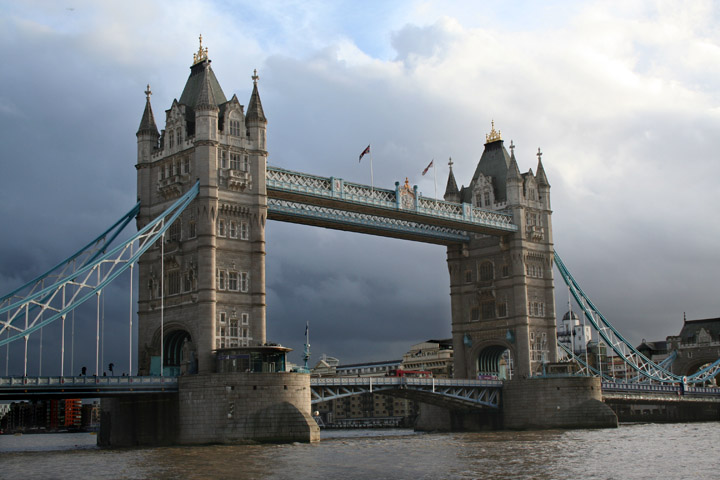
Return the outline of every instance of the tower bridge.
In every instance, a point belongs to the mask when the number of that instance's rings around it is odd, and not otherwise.
[[[680,378],[636,352],[595,308],[554,251],[550,189],[539,148],[536,171],[520,172],[512,141],[507,151],[500,132],[492,126],[469,186],[458,188],[451,165],[443,200],[424,197],[406,180],[389,190],[267,165],[267,123],[259,93],[259,77],[255,71],[247,109],[235,95],[228,101],[201,45],[182,93],[166,111],[165,129],[157,130],[149,85],[137,135],[137,206],[119,224],[126,225],[134,215],[139,233],[115,248],[108,246],[118,235],[109,230],[74,256],[0,301],[0,346],[24,339],[27,351],[27,336],[56,321],[63,323],[73,307],[100,296],[103,288],[123,271],[138,269],[138,376],[110,385],[116,398],[104,401],[105,442],[113,444],[233,441],[242,438],[313,441],[318,438],[317,427],[309,415],[311,401],[377,388],[397,394],[417,395],[429,402],[444,396],[446,405],[456,403],[502,409],[507,424],[519,428],[530,426],[612,426],[618,420],[602,402],[600,378],[541,379],[545,365],[557,362],[553,266],[557,265],[572,293],[601,338],[645,378],[678,384]],[[445,245],[449,272],[455,379],[444,381],[365,384],[363,380],[333,386],[300,374],[284,373],[286,349],[269,343],[266,337],[265,228],[268,219]],[[133,379],[178,377],[175,395],[155,399],[146,391],[141,402],[132,399]],[[70,385],[88,385],[88,380],[64,379],[62,365],[59,379],[36,384],[55,395],[71,394]],[[518,381],[493,386],[474,379],[480,374],[499,375],[507,367]],[[539,405],[545,410],[527,423],[506,420]],[[700,382],[717,372],[717,361],[691,379]],[[3,381],[0,388],[29,390],[26,383]],[[158,424],[139,424],[128,419],[158,417]],[[157,429],[170,428],[158,438]]]

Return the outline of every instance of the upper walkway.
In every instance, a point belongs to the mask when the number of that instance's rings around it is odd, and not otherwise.
[[[402,187],[398,181],[394,190],[383,189],[347,182],[340,178],[317,176],[268,166],[266,181],[268,200],[268,218],[277,220],[306,224],[445,245],[455,243],[468,242],[470,234],[504,235],[518,230],[510,214],[482,209],[466,203],[461,204],[419,196],[416,186],[411,188],[407,183]]]

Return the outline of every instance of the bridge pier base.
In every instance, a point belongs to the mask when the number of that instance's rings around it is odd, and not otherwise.
[[[419,413],[414,426],[415,431],[451,431],[455,432],[468,431],[481,431],[498,430],[502,428],[502,413],[496,410],[484,409],[466,409],[462,410],[458,409],[450,409],[425,403],[419,403]]]
[[[98,445],[116,447],[185,444],[239,443],[246,442],[319,442],[319,427],[311,416],[309,375],[289,373],[216,373],[184,376],[179,378],[177,394],[146,395],[138,397],[103,399],[101,406],[101,426]]]
[[[600,379],[589,377],[535,377],[528,379],[515,379],[504,383],[502,394],[503,424],[505,429],[541,429],[564,428],[615,428],[618,424],[618,418],[610,407],[603,403]]]

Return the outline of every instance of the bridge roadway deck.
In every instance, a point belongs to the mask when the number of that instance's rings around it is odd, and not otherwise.
[[[500,404],[500,393],[504,382],[497,380],[476,380],[396,377],[332,377],[332,378],[311,378],[312,403],[316,403],[363,393],[384,393],[411,398],[421,399],[429,403],[442,402],[465,406],[483,406],[497,408]],[[0,400],[22,400],[52,398],[94,398],[155,393],[178,393],[178,377],[170,376],[114,376],[110,377],[82,376],[44,376],[40,377],[0,377]],[[629,384],[602,382],[603,400],[619,403],[720,403],[720,388],[666,385]]]
[[[90,398],[113,397],[128,395],[146,394],[177,393],[178,377],[138,376],[108,376],[50,377],[0,377],[0,400],[19,400],[65,398]]]
[[[410,193],[397,185],[395,190],[382,189],[369,186],[350,183],[338,178],[316,176],[269,166],[267,172],[268,218],[288,222],[299,223],[438,244],[447,244],[467,242],[470,234],[504,235],[517,231],[518,227],[512,223],[512,216],[506,213],[482,209],[468,204],[461,204],[423,197],[415,190]]]

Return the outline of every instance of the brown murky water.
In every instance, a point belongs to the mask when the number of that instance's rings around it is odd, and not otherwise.
[[[573,479],[720,479],[720,423],[699,423],[695,424],[626,425],[614,430],[594,430],[433,434],[416,434],[407,430],[324,431],[320,444],[214,446],[103,450],[94,446],[95,437],[87,434],[0,436],[0,479],[85,478],[134,479],[342,479]]]

